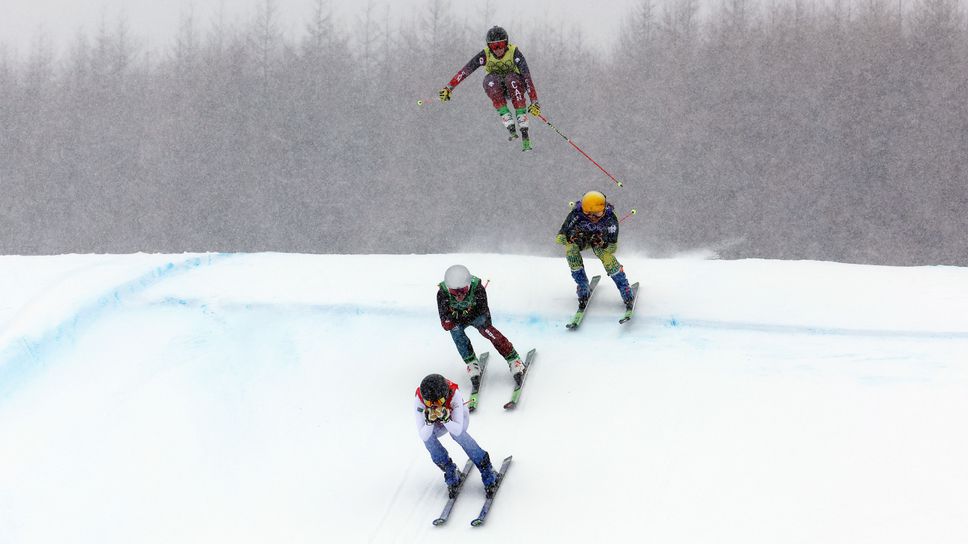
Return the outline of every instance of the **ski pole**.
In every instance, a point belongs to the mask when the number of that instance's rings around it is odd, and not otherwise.
[[[431,98],[421,98],[417,99],[416,103],[418,106],[422,106],[426,104],[430,104],[439,102],[443,102],[437,97],[433,97]]]
[[[617,221],[621,222],[633,215],[637,214],[637,210],[634,208],[627,213],[619,219]],[[574,201],[570,201],[572,202],[569,202],[569,207],[574,208],[577,204],[578,203]]]
[[[543,121],[563,138],[611,179],[620,187],[623,187],[623,183],[618,180],[608,172],[585,152],[574,143],[571,139],[566,136],[556,127],[542,115],[540,114],[536,116]]]

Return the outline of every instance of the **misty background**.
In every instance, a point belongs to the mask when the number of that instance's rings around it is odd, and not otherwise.
[[[106,18],[94,33],[79,31],[63,50],[40,34],[26,50],[0,44],[0,254],[26,254],[215,251],[249,252],[368,253],[484,252],[559,254],[553,238],[573,201],[588,189],[603,190],[622,215],[634,206],[639,212],[622,224],[621,251],[660,255],[706,247],[727,258],[815,259],[880,264],[968,264],[968,29],[962,0],[805,2],[728,0],[703,10],[697,0],[644,1],[630,11],[609,49],[590,44],[574,26],[496,16],[483,1],[478,17],[457,16],[445,0],[428,0],[408,17],[391,17],[385,3],[370,1],[350,25],[334,17],[332,3],[321,0],[298,31],[280,23],[281,9],[275,0],[258,0],[254,16],[244,21],[186,16],[165,46],[146,46],[121,19]],[[482,69],[459,86],[448,104],[429,99],[484,45],[483,34],[494,23],[505,27],[528,59],[545,116],[626,186],[620,189],[540,120],[532,119],[533,153],[511,142],[481,87]]]

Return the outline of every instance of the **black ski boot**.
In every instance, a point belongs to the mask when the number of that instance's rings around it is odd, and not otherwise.
[[[490,460],[488,453],[485,453],[484,457],[478,467],[483,479],[485,475],[489,473],[493,474],[495,478],[494,481],[491,485],[485,485],[485,493],[487,498],[491,498],[498,487],[498,479]]]

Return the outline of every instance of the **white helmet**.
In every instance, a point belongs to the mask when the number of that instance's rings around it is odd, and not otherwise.
[[[446,270],[445,275],[444,282],[448,289],[461,289],[469,287],[471,280],[471,274],[465,266],[457,264],[450,267]]]

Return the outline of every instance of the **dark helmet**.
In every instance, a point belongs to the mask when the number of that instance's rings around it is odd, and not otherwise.
[[[447,398],[449,391],[449,385],[447,380],[440,374],[430,374],[423,379],[420,385],[420,393],[425,403],[432,403],[442,398]]]
[[[497,26],[495,26],[488,30],[486,37],[486,42],[489,43],[503,41],[508,41],[508,34],[504,28]]]

